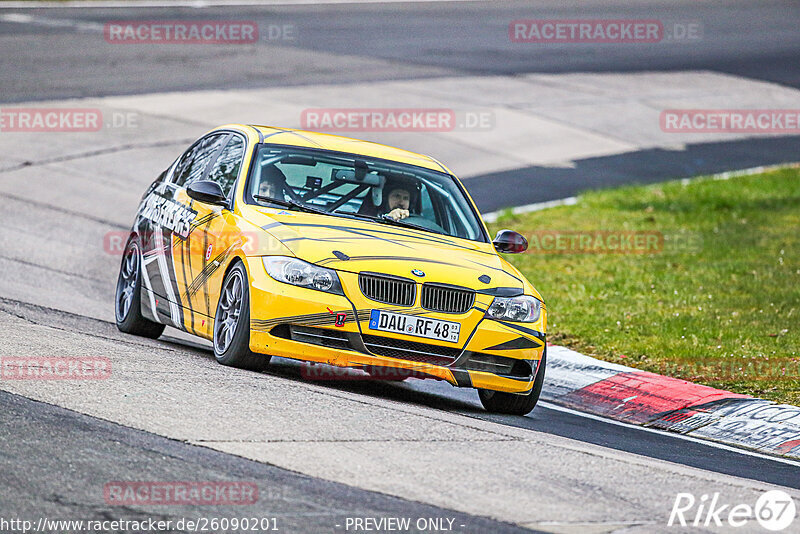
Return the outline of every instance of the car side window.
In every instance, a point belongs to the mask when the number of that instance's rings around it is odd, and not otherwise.
[[[227,197],[235,183],[242,165],[245,145],[244,140],[238,135],[233,134],[223,149],[211,168],[209,173],[207,179],[215,182],[219,184]]]
[[[178,184],[179,180],[181,184],[186,180],[181,179],[183,172],[191,162],[202,144],[202,141],[198,141],[184,153],[176,163],[172,175],[171,183]]]
[[[422,184],[420,192],[421,202],[421,216],[432,221],[437,222],[431,198],[427,186],[424,184]]]
[[[176,169],[174,184],[180,187],[185,187],[190,183],[201,178],[210,160],[214,155],[221,144],[226,138],[228,133],[212,134],[199,142],[183,156]]]

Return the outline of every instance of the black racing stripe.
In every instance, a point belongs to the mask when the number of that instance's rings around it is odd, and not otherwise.
[[[187,288],[185,295],[189,297],[193,296],[208,279],[221,265],[224,260],[223,256],[227,257],[226,251],[209,262]]]
[[[469,262],[479,266],[483,268],[501,272],[509,275],[515,278],[517,278],[515,276],[511,274],[506,271],[501,267],[497,267],[489,265],[484,264],[480,262],[470,259],[468,259]]]
[[[396,261],[400,260],[404,261],[425,262],[423,263],[437,264],[451,266],[462,266],[461,264],[425,258],[402,256],[351,256],[350,261],[374,261],[379,260]],[[322,262],[318,262],[319,265]]]
[[[287,226],[297,226],[321,228],[334,229],[340,230],[349,233],[394,244],[408,248],[413,248],[392,239],[389,239],[368,233],[367,232],[373,232],[377,235],[379,233],[393,235],[399,235],[395,233],[384,232],[376,230],[358,230],[344,226],[338,225],[326,225],[310,223],[283,223]]]
[[[183,241],[183,245],[181,249],[182,268],[184,277],[184,291],[188,291],[189,285],[190,283],[186,273],[186,266],[187,262],[186,257],[188,257],[188,262],[189,274],[192,275],[191,256],[191,235],[194,229],[194,223],[197,221],[193,221],[188,233],[186,237]],[[193,333],[197,334],[195,323],[195,312],[193,306],[191,296],[187,300],[187,305],[189,310],[190,316],[191,329]],[[196,212],[194,209],[194,199],[189,198],[189,208]]]
[[[269,332],[272,328],[281,324],[292,324],[300,326],[330,326],[336,324],[336,315],[331,315],[325,318],[312,320],[290,320],[286,318],[277,318],[273,320],[265,321],[255,320],[251,321],[251,330],[262,332]],[[351,311],[341,312],[346,314],[344,324],[355,322],[356,320]]]
[[[524,292],[524,288],[504,287],[497,287],[493,288],[489,288],[481,289],[477,290],[477,293],[486,295],[502,297],[513,297],[522,295]]]
[[[274,223],[270,223],[261,227],[261,229],[266,231],[270,229],[276,227],[284,225],[282,224],[284,223],[276,222],[272,222]]]
[[[190,261],[191,256],[190,249],[190,239],[188,235],[181,245],[181,267],[183,278],[184,291],[188,291],[189,283],[186,270],[187,268],[187,255]],[[192,333],[197,334],[195,327],[195,322],[194,311],[192,305],[191,298],[186,299],[186,305],[189,309],[190,321],[190,329]],[[190,271],[191,273],[191,266]]]
[[[439,244],[443,244],[454,247],[478,252],[484,252],[472,247],[463,245],[449,236],[409,228],[404,230],[411,230],[417,232],[421,232],[422,235],[414,234],[410,234],[406,231],[402,231],[395,228],[373,228],[369,227],[366,231],[388,235],[396,236],[402,239],[408,240],[413,243],[415,241],[426,241]],[[296,223],[299,224],[308,224],[306,223]]]
[[[485,318],[481,317],[471,332],[462,346],[460,355],[450,364],[450,368],[458,368],[463,366],[463,365],[469,357],[469,352],[467,348],[480,327]]]
[[[290,238],[286,240],[293,240],[311,239],[315,241],[326,242],[349,242],[366,241],[370,241],[375,238],[371,236],[348,236],[344,237],[340,237],[318,238]]]
[[[197,220],[192,223],[186,239],[186,246],[189,252],[189,259],[188,263],[190,276],[193,277],[193,273],[191,247],[191,242],[192,234],[197,227],[196,224]],[[195,311],[192,302],[191,294],[187,299],[188,304],[191,310],[192,324],[193,329],[195,328],[194,317]],[[187,278],[185,291],[186,289],[187,295],[191,283]],[[194,200],[190,198],[190,208],[194,209]]]
[[[335,324],[336,320],[336,314],[327,314],[329,316],[317,319],[307,320],[294,322],[294,324],[306,325],[313,326],[317,326]],[[354,322],[356,318],[351,311],[345,311],[336,313],[345,313],[345,323],[350,322]]]
[[[205,252],[208,248],[208,233],[213,217],[208,217],[203,230],[203,241],[204,245],[202,250],[203,266],[201,274],[205,272],[208,266],[208,263]],[[204,276],[202,280],[202,284],[206,308],[207,312],[206,315],[211,316],[209,292],[209,288],[207,283],[208,277]]]
[[[329,224],[294,222],[288,221],[279,224],[290,227],[312,227],[334,229],[340,230],[358,235],[363,235],[377,239],[383,239],[364,232],[370,232],[374,234],[381,234],[394,236],[414,241],[428,241],[441,244],[446,244],[454,247],[472,250],[476,249],[462,245],[445,237],[436,235],[423,235],[419,236],[415,235],[411,236],[406,232],[402,232],[394,229],[376,228],[356,229],[339,224]],[[384,239],[382,240],[406,246],[397,240]],[[427,233],[419,229],[419,232]]]
[[[168,235],[164,235],[162,230],[163,239],[165,243],[165,248],[168,254],[165,258],[167,264],[167,268],[169,280],[165,283],[169,283],[172,286],[173,292],[177,301],[176,303],[178,310],[177,324],[176,327],[182,330],[186,330],[185,325],[183,307],[180,301],[180,290],[178,286],[177,274],[175,270],[174,255],[173,232],[168,230]],[[170,245],[166,244],[167,239]]]
[[[284,323],[289,323],[298,324],[302,322],[324,320],[330,319],[331,323],[335,322],[335,315],[328,312],[291,316],[287,316],[269,319],[256,319],[251,321],[251,324],[257,324],[263,326],[267,325],[272,326]],[[348,314],[348,317],[352,322],[353,318],[352,313],[348,311],[342,312]]]
[[[280,240],[284,243],[296,241],[304,241],[325,242],[342,243],[346,243],[361,239],[366,240],[371,240],[371,237],[347,237],[325,238],[299,237],[294,238],[285,238]]]
[[[522,279],[507,271],[501,267],[497,267],[489,265],[484,264],[475,260],[469,259],[470,262],[480,266],[484,268],[499,271],[513,278],[521,283],[523,283]]]
[[[285,132],[280,132],[283,133],[288,133],[292,135],[294,135],[313,144],[317,146],[317,147],[324,148],[324,145],[321,144],[314,140],[303,135],[296,131],[287,131]]]
[[[504,321],[497,321],[497,322],[515,330],[529,334],[534,336],[544,342],[547,334],[528,328],[522,326],[517,324]]]
[[[301,321],[303,316],[295,316],[293,317],[281,317],[265,320],[254,319],[250,323],[265,327],[272,326],[284,323],[293,323]]]
[[[325,225],[317,223],[286,222],[282,223],[275,223],[287,226],[308,226],[338,229],[364,236],[363,238],[372,239],[378,238],[377,236],[367,234],[365,235],[359,232],[365,231],[392,236],[399,238],[394,240],[386,240],[393,243],[405,246],[404,240],[412,245],[417,241],[425,241],[438,244],[442,244],[466,250],[490,254],[472,247],[466,246],[451,240],[445,236],[433,235],[420,230],[424,235],[415,235],[411,236],[407,233],[394,230],[371,228],[361,230],[357,230],[349,227],[338,225]],[[289,238],[295,240],[305,238]]]
[[[201,285],[205,285],[210,276],[215,272],[223,265],[224,265],[233,249],[238,243],[238,242],[231,245],[224,251],[216,257],[210,262],[206,264],[204,268],[201,272],[192,282],[187,288],[185,294],[189,299],[199,290]]]
[[[268,127],[273,129],[280,130],[264,136],[259,130],[260,138],[260,143],[264,143],[264,140],[278,135],[290,132],[290,130],[285,129],[277,127]]]
[[[356,310],[357,315],[350,311],[338,312],[333,313],[325,312],[310,314],[280,317],[268,319],[257,319],[251,320],[251,327],[260,328],[269,328],[283,323],[314,326],[328,324],[334,324],[336,319],[336,313],[345,313],[346,317],[345,322],[361,321],[365,321],[369,320],[372,309],[378,309],[382,311],[391,311],[395,313],[400,313],[395,308],[385,307],[383,308],[376,308]],[[402,310],[402,314],[413,315],[423,315],[431,312],[418,307],[407,310]]]
[[[370,316],[372,310],[376,309],[380,311],[386,311],[394,313],[398,313],[408,315],[422,315],[430,313],[433,313],[420,307],[417,307],[399,310],[395,307],[383,307],[381,308],[374,308],[359,310],[359,314],[363,313],[367,320]]]
[[[492,346],[484,348],[483,350],[501,351],[510,350],[515,350],[537,348],[541,347],[543,345],[539,341],[524,337],[520,337]]]
[[[195,219],[190,226],[189,235],[195,230],[206,224],[211,220],[219,216],[219,214],[212,212],[198,219]],[[193,206],[193,202],[190,206]],[[178,236],[181,240],[180,236]]]
[[[280,130],[264,136],[259,130],[260,138],[260,143],[263,144],[266,139],[280,135],[285,134],[291,134],[296,135],[301,138],[321,148],[324,145],[321,145],[317,142],[312,139],[306,137],[292,130],[269,126],[269,128]],[[284,145],[290,148],[293,146],[291,145]]]
[[[259,139],[259,143],[263,143],[265,138],[265,137],[259,128],[258,129],[255,125],[249,124],[251,125],[247,125],[254,130],[258,135]]]

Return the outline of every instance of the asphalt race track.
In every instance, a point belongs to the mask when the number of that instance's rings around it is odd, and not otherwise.
[[[800,33],[796,29],[800,6],[792,1],[747,1],[703,2],[686,0],[641,2],[581,1],[579,10],[566,2],[461,2],[308,6],[147,8],[148,17],[166,20],[245,20],[258,22],[261,41],[255,46],[116,46],[97,41],[106,21],[141,20],[142,9],[14,9],[0,15],[0,71],[14,74],[3,76],[3,103],[82,97],[216,89],[238,89],[430,79],[442,77],[517,76],[523,73],[566,75],[571,73],[712,72],[800,89]],[[572,165],[515,165],[510,169],[481,169],[481,178],[469,187],[483,211],[567,197],[594,186],[653,181],[796,160],[799,136],[772,137],[757,147],[731,140],[690,140],[679,154],[659,147],[638,144],[617,151],[570,158]],[[698,39],[679,39],[640,46],[604,44],[522,44],[509,42],[508,23],[519,18],[566,19],[577,16],[587,18],[659,19],[667,26],[698,24]],[[761,107],[771,99],[769,88],[752,93],[754,100],[739,103],[742,108]],[[607,128],[612,136],[632,127],[629,122]],[[483,103],[501,98],[495,91],[480,95]],[[486,195],[492,184],[501,184],[500,195]],[[603,121],[598,120],[588,126],[591,132]],[[519,188],[533,181],[534,187]]]
[[[15,76],[4,78],[4,102],[185,90],[260,87],[466,75],[497,75],[527,73],[608,72],[708,70],[800,87],[796,57],[800,50],[800,38],[795,25],[800,9],[795,2],[769,0],[755,3],[746,1],[709,2],[652,0],[636,3],[604,0],[575,3],[547,0],[540,2],[468,2],[378,3],[361,5],[306,5],[230,6],[146,8],[147,15],[157,20],[253,20],[262,28],[290,25],[295,29],[287,39],[263,35],[258,51],[228,47],[221,53],[213,47],[173,47],[153,53],[97,46],[91,27],[75,28],[79,23],[101,26],[107,21],[141,20],[142,9],[10,9],[6,11],[33,17],[31,22],[10,22],[19,18],[3,18],[0,27],[4,53],[0,63],[4,73],[13,71]],[[617,45],[582,44],[578,50],[562,43],[533,49],[508,41],[508,22],[519,18],[565,19],[578,17],[593,18],[646,19],[701,23],[702,39],[640,48]]]
[[[527,417],[505,417],[484,413],[474,392],[431,381],[383,382],[304,380],[298,363],[280,358],[263,374],[218,366],[208,345],[170,329],[157,342],[120,334],[113,323],[113,295],[120,257],[108,238],[128,229],[144,188],[194,139],[215,125],[238,120],[298,126],[300,110],[310,107],[444,106],[492,113],[492,130],[423,134],[403,132],[355,135],[433,154],[455,168],[483,211],[570,196],[584,189],[667,179],[799,160],[800,135],[674,135],[657,131],[659,110],[699,106],[800,108],[800,5],[796,2],[661,2],[429,2],[402,4],[132,8],[0,8],[0,107],[77,106],[133,115],[135,123],[91,133],[0,133],[0,356],[98,356],[111,358],[112,377],[93,381],[0,381],[0,519],[189,519],[244,516],[274,519],[282,532],[355,532],[353,518],[443,519],[419,531],[488,532],[678,532],[666,525],[678,493],[719,494],[722,503],[753,505],[764,490],[780,487],[800,500],[799,464],[601,420],[542,403]],[[507,27],[513,19],[581,17],[701,21],[702,40],[640,47],[588,44],[533,49],[508,42]],[[102,39],[106,20],[257,20],[260,28],[288,24],[297,32],[292,40],[263,41],[253,46],[112,46]],[[250,506],[135,506],[106,504],[104,486],[117,481],[245,481],[258,486],[259,500]],[[762,532],[754,521],[735,532]]]

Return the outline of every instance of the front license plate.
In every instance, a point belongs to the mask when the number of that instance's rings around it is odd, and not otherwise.
[[[459,323],[407,315],[372,309],[369,324],[369,329],[378,330],[415,336],[457,343],[459,338],[460,327]]]

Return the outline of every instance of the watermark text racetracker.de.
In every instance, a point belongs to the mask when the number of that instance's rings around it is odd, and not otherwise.
[[[335,132],[439,132],[466,131],[483,131],[492,130],[495,126],[495,116],[492,110],[458,110],[450,108],[310,108],[302,111],[300,119],[302,129]]]
[[[60,108],[38,107],[26,107],[24,108],[0,108],[0,132],[30,132],[34,133],[57,132],[97,132],[103,129],[139,128],[139,113],[123,111],[108,111],[104,112],[98,108]]]
[[[768,133],[795,134],[800,133],[800,109],[669,109],[661,112],[659,121],[661,130],[668,133]]]
[[[235,249],[241,250],[245,255],[253,255],[273,253],[283,250],[279,242],[262,231],[239,231],[221,232],[213,234],[213,239],[209,240],[200,229],[194,228],[185,237],[174,231],[171,237],[167,237],[166,230],[161,232],[139,232],[135,235],[139,242],[158,255],[166,256],[169,249],[178,250],[182,249],[186,252],[195,256],[203,256],[207,262],[217,256]],[[120,256],[124,254],[126,245],[133,234],[129,231],[113,230],[105,233],[103,237],[103,249],[106,254]]]
[[[222,45],[227,44],[252,44],[261,41],[294,41],[297,37],[297,27],[293,24],[275,23],[259,26],[256,21],[246,20],[140,20],[136,21],[111,21],[104,24],[104,39],[111,44],[188,44]]]
[[[666,252],[679,252],[696,253],[702,248],[702,236],[697,233],[664,233],[653,230],[642,231],[624,230],[540,230],[524,234],[528,241],[528,254],[656,254]]]
[[[211,505],[253,505],[259,500],[259,489],[256,483],[252,482],[228,481],[112,481],[104,485],[104,498],[106,503],[110,505],[128,506],[143,505],[190,505],[194,506]]]
[[[587,43],[614,44],[642,44],[668,42],[689,42],[701,40],[703,36],[703,25],[698,21],[668,21],[653,19],[518,19],[510,22],[508,29],[509,40],[514,43],[566,44]]]
[[[759,496],[755,503],[728,502],[719,492],[697,496],[691,493],[678,493],[673,504],[667,524],[671,527],[695,527],[706,530],[710,527],[727,527],[740,528],[754,521],[765,530],[776,532],[785,530],[794,523],[797,511],[795,502],[789,494],[781,490],[770,490]]]
[[[312,363],[304,361],[301,365],[301,376],[307,380],[330,381],[372,381],[376,380],[395,381],[401,381],[407,378],[431,378],[430,375],[412,368],[383,367],[367,366],[363,371],[351,368]],[[347,313],[339,312],[343,319]]]
[[[11,357],[5,356],[0,359],[0,379],[5,380],[99,380],[108,379],[111,374],[111,360],[106,357],[67,357],[63,356],[51,357]]]

